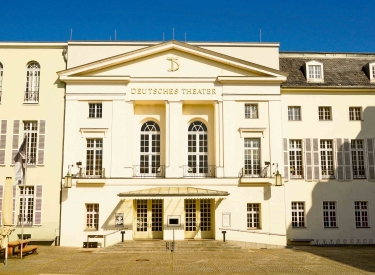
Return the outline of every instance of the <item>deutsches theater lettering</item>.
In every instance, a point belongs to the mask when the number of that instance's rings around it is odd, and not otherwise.
[[[216,89],[200,88],[185,88],[181,89],[175,88],[170,88],[166,89],[162,88],[131,88],[131,94],[143,94],[148,95],[152,94],[157,95],[155,94],[163,95],[161,94],[168,95],[166,94],[172,95],[176,95],[180,94],[185,95],[216,95]]]

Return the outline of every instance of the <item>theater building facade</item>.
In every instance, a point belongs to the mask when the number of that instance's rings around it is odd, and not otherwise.
[[[222,231],[227,231],[227,239],[278,245],[285,245],[286,234],[285,223],[285,186],[275,186],[277,169],[282,173],[283,165],[282,125],[280,116],[282,109],[280,86],[285,81],[288,74],[279,70],[279,51],[277,43],[188,43],[172,41],[163,43],[100,43],[68,42],[68,65],[66,70],[58,72],[59,79],[66,83],[66,97],[63,175],[72,175],[63,179],[61,229],[61,245],[80,246],[88,235],[106,235],[106,246],[121,240],[120,230],[125,230],[125,239],[161,239],[165,240],[202,239],[222,239]]]
[[[14,157],[26,134],[29,138],[26,186],[13,184],[13,201],[14,231],[9,240],[17,239],[22,230],[36,240],[60,240],[60,245],[81,247],[88,237],[96,236],[102,247],[120,242],[123,230],[125,240],[163,240],[222,239],[225,231],[227,240],[270,247],[298,242],[308,244],[368,244],[374,242],[375,200],[375,54],[313,53],[279,53],[279,43],[184,43],[176,41],[162,42],[71,42],[64,43],[0,43],[0,201],[4,196],[5,179],[14,177]]]

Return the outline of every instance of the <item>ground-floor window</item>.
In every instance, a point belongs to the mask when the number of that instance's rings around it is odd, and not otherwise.
[[[247,203],[247,228],[250,229],[260,229],[260,204],[256,203]]]
[[[337,206],[336,202],[332,201],[324,201],[323,204],[323,214],[324,228],[334,228],[338,227],[337,224]]]
[[[97,230],[98,230],[99,220],[99,204],[86,204],[86,229]]]
[[[365,227],[369,227],[369,223],[368,206],[368,202],[366,201],[356,201],[355,204],[355,217],[356,227],[358,228]]]
[[[27,186],[25,187],[20,187],[19,206],[18,224],[20,225],[24,224],[25,225],[33,225],[34,209],[34,187]]]
[[[294,228],[298,228],[305,227],[305,203],[303,202],[293,202],[291,203],[292,213],[292,227]]]

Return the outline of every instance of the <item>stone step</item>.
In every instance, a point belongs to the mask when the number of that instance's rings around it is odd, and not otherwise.
[[[242,251],[242,247],[225,242],[213,240],[185,240],[183,241],[175,241],[174,252],[189,252],[200,251],[204,252],[225,251]],[[162,240],[154,241],[140,241],[128,241],[120,242],[105,249],[100,251],[103,253],[116,253],[139,252],[170,252],[166,248],[166,244],[171,242]]]

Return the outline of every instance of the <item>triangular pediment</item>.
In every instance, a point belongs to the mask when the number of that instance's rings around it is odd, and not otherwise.
[[[286,74],[280,71],[260,65],[225,55],[205,49],[176,41],[167,42],[93,62],[58,72],[61,80],[66,82],[73,81],[90,81],[90,79],[96,81],[104,80],[111,81],[130,81],[131,78],[211,78],[224,79],[234,81],[241,81],[242,78],[248,81],[251,79],[270,79],[280,82],[285,82]]]

